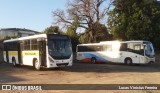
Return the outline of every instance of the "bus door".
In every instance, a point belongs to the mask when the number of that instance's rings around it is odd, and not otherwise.
[[[45,66],[46,67],[47,66],[46,59],[46,41],[44,40],[40,40],[39,42],[38,40],[39,52],[39,58],[41,61],[41,66]]]
[[[140,63],[140,54],[141,48],[141,44],[135,44],[134,46],[134,50],[133,50],[135,54],[133,56],[133,63]]]
[[[22,55],[23,43],[24,42],[20,42],[19,44],[18,42],[18,56],[19,64],[23,64]]]

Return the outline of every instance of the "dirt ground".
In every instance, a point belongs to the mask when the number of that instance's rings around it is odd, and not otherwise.
[[[75,61],[74,60],[74,65],[71,67],[65,67],[58,69],[42,69],[42,71],[37,71],[31,67],[27,66],[13,67],[12,64],[2,63],[0,63],[0,84],[160,84],[160,60],[159,56],[156,56],[156,63],[155,63],[151,65],[147,64],[148,65],[135,65],[129,66],[122,64],[101,63],[97,64],[87,63],[79,63]],[[67,91],[61,90],[63,91],[53,91],[57,93],[62,92],[68,93],[81,92],[87,93],[90,92],[97,93],[101,92],[104,93],[108,92],[121,93],[127,92],[128,93],[129,91],[122,91],[116,90],[118,91],[104,90],[96,90],[98,91],[90,90],[91,91],[83,90],[76,91],[72,90],[65,90]],[[140,91],[138,92],[148,93],[152,93],[153,91],[147,91],[149,90],[145,91]],[[132,92],[137,93],[138,91],[130,91],[132,93]],[[154,91],[155,92],[153,93],[158,93],[158,91]],[[13,91],[13,93],[18,93],[15,91]],[[4,92],[5,91],[0,91],[0,92]],[[47,91],[50,92],[54,92],[52,91]]]
[[[151,65],[137,65],[129,66],[121,64],[107,64],[103,63],[99,64],[83,63],[74,63],[74,66],[70,67],[66,67],[58,69],[42,69],[42,71],[37,71],[31,67],[26,66],[14,67],[10,64],[2,63],[0,66],[0,83],[4,83],[21,84],[160,84],[160,63],[156,63]]]
[[[16,67],[16,68],[12,66],[12,64],[1,63],[0,66],[0,84],[160,84],[160,63],[156,63],[151,65],[138,65],[128,66],[121,64],[103,64],[105,63],[100,64],[82,63],[74,63],[74,66],[70,67],[63,68],[57,69],[44,69],[41,71],[37,71],[35,70],[31,67],[26,66]],[[92,91],[82,90],[77,91],[71,90],[65,90],[67,91],[61,90],[63,91],[53,91],[57,93],[61,92],[70,93],[79,92],[81,93],[82,91],[85,93],[91,92],[96,93],[102,92],[103,93],[110,92],[119,93],[130,92],[124,91],[119,91],[103,90],[104,91],[96,90],[98,91],[90,90]],[[148,93],[152,93],[153,91],[147,91],[149,90],[145,91],[141,91],[139,92]],[[137,93],[137,91],[129,91],[132,92]],[[155,92],[153,93],[158,93],[158,91],[154,91]],[[14,91],[13,91],[13,93],[18,93]]]

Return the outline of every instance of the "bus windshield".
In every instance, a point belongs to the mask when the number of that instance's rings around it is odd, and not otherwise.
[[[62,39],[64,40],[58,39],[54,39],[56,40],[49,40],[48,43],[48,47],[49,55],[51,56],[55,59],[66,59],[70,58],[71,54],[72,54],[71,43],[69,39],[66,40]]]
[[[149,57],[154,57],[155,54],[154,51],[153,45],[149,42],[146,43],[145,51],[145,55]]]

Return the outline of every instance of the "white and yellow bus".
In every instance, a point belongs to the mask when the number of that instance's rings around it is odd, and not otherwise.
[[[65,35],[51,34],[38,34],[40,35],[35,35],[31,36],[23,37],[15,39],[7,40],[4,41],[4,61],[9,63],[13,63],[14,66],[19,65],[24,65],[33,66],[36,68],[34,69],[40,70],[41,67],[49,68],[65,66],[72,66],[72,62],[73,58],[71,41],[69,37],[70,36]]]
[[[153,63],[155,62],[155,58],[154,49],[152,43],[148,41],[103,41],[105,42],[95,43],[85,44],[81,44],[77,45],[77,60],[81,61],[82,62],[90,62],[94,63],[99,62],[108,62],[121,63],[125,63],[129,65],[132,64],[142,64]]]

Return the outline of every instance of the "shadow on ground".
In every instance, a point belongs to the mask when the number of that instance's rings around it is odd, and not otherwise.
[[[108,63],[99,63],[95,64],[89,63],[84,63],[77,62],[73,63],[73,66],[69,67],[49,68],[51,69],[43,68],[42,68],[40,72],[51,71],[49,72],[53,71],[57,71],[74,72],[90,72],[107,73],[113,73],[111,72],[115,73],[118,72],[116,73],[125,72],[147,72],[145,73],[150,72],[160,72],[160,63],[149,64],[141,65],[133,65],[129,66],[124,64]],[[39,72],[38,71],[34,69],[35,68],[29,66],[25,66],[13,67],[12,64],[1,63],[0,66],[0,72],[9,73],[23,73],[31,71]]]
[[[135,65],[137,64],[129,66],[124,64],[107,63],[100,63],[96,64],[88,63],[76,63],[71,67],[64,68],[65,71],[74,72],[96,72],[103,73],[107,73],[118,72],[116,73],[123,72],[160,72],[160,63],[151,64],[141,65]]]

